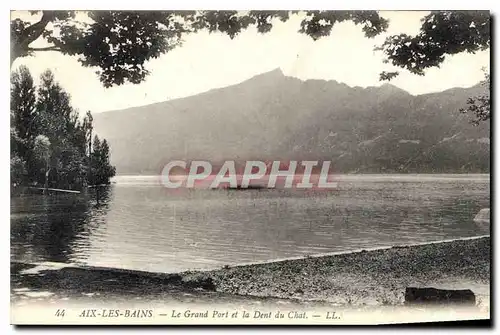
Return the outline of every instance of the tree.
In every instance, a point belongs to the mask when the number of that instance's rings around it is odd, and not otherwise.
[[[10,172],[11,184],[16,186],[23,183],[26,177],[27,173],[27,166],[26,162],[24,158],[20,156],[19,152],[19,148],[25,146],[25,142],[20,139],[14,127],[11,126],[10,131],[11,152],[10,155]]]
[[[44,192],[48,188],[49,176],[51,169],[50,163],[51,155],[51,144],[49,140],[46,136],[42,135],[38,135],[35,139],[34,149],[34,153],[37,158],[45,163],[44,172]]]
[[[10,101],[11,135],[11,157],[16,164],[11,164],[11,171],[14,173],[13,169],[21,169],[16,173],[16,184],[20,184],[23,179],[32,175],[36,174],[36,166],[35,159],[32,154],[34,143],[34,139],[37,134],[36,119],[37,119],[36,102],[36,88],[32,77],[27,67],[21,66],[19,69],[11,74],[11,97]]]
[[[15,185],[16,186],[22,183],[24,179],[26,172],[26,163],[20,157],[15,154],[11,154],[10,165],[10,172],[11,184]]]
[[[37,90],[33,83],[33,79],[27,68],[22,67],[12,75],[11,96],[11,178],[16,185],[24,183],[31,184],[43,183],[46,188],[53,186],[61,188],[75,189],[87,185],[89,177],[91,152],[92,116],[89,111],[81,123],[77,110],[72,108],[70,97],[56,81],[51,71],[45,71],[41,76]],[[101,183],[108,183],[110,177],[114,176],[114,168],[109,163],[109,147],[106,141],[98,144],[101,161],[106,162],[101,173]]]
[[[413,37],[406,34],[393,35],[387,38],[383,44],[375,49],[383,51],[385,58],[385,62],[406,70],[413,74],[424,75],[426,69],[433,67],[439,67],[444,61],[447,55],[452,55],[464,52],[473,53],[490,48],[490,11],[434,11],[423,18],[419,33]],[[398,72],[384,72],[380,75],[382,80],[389,80],[398,75]]]
[[[141,83],[147,75],[146,62],[181,45],[184,36],[203,30],[225,33],[232,39],[244,30],[254,26],[260,34],[271,31],[276,18],[284,22],[299,11],[138,11],[86,11],[90,23],[76,20],[75,11],[31,11],[40,16],[40,20],[33,24],[19,19],[11,20],[11,64],[16,58],[27,56],[36,51],[56,51],[70,55],[77,55],[81,64],[90,67],[97,67],[100,79],[104,86],[120,85],[126,82]],[[423,18],[419,33],[414,36],[401,34],[388,37],[382,45],[375,48],[385,54],[384,62],[418,75],[424,75],[426,69],[440,66],[448,56],[464,52],[473,53],[490,48],[490,11],[433,11]],[[361,25],[366,37],[371,38],[387,30],[389,22],[376,11],[305,11],[298,32],[309,36],[315,40],[329,35],[334,25],[339,22],[351,21],[357,25]],[[398,75],[399,71],[383,71],[380,75],[380,80],[390,80]],[[44,39],[49,46],[41,48],[35,48],[29,45],[39,38]]]
[[[82,65],[100,68],[100,78],[105,86],[119,85],[127,81],[138,83],[144,79],[148,72],[145,67],[145,62],[181,45],[183,36],[203,30],[225,33],[234,39],[242,30],[255,26],[258,32],[265,33],[272,30],[274,19],[286,21],[299,11],[136,11],[86,11],[90,23],[76,20],[75,11],[30,11],[40,16],[39,21],[33,24],[19,19],[11,20],[11,62],[17,58],[27,56],[36,51],[57,51],[71,55],[78,55]],[[419,34],[412,36],[401,34],[388,37],[384,43],[377,48],[385,54],[387,62],[416,74],[423,75],[426,68],[439,66],[444,60],[445,56],[465,52],[473,53],[490,47],[490,11],[434,11],[423,18]],[[376,11],[305,11],[298,32],[308,35],[315,40],[329,35],[334,25],[338,22],[349,21],[361,26],[366,36],[371,38],[387,30],[389,22]],[[30,47],[30,43],[42,37],[50,46],[41,48]],[[392,79],[398,72],[385,72],[380,75],[383,80]]]
[[[297,14],[297,11],[250,11],[246,12],[230,11],[91,11],[85,12],[90,23],[77,20],[75,11],[30,11],[35,15],[39,15],[39,19],[35,24],[15,18],[11,23],[11,64],[16,58],[28,56],[37,51],[56,51],[69,55],[77,55],[82,66],[97,67],[100,79],[104,86],[120,85],[126,82],[141,83],[149,72],[145,67],[146,62],[181,45],[184,36],[203,30],[211,32],[222,32],[233,38],[243,30],[253,26],[261,33],[269,32],[273,26],[273,19],[288,20],[291,14]],[[316,39],[328,35],[335,23],[349,20],[361,26],[366,36],[371,37],[378,35],[387,28],[389,22],[374,11],[307,11],[298,31]],[[50,46],[39,48],[29,45],[40,37]]]
[[[55,81],[53,73],[49,70],[48,70],[41,74],[38,90],[37,110],[40,116],[40,120],[39,124],[41,128],[39,132],[46,134],[51,142],[54,143],[61,141],[64,134],[68,132],[69,128],[75,127],[71,123],[75,122],[76,111],[71,106],[69,94]]]
[[[12,73],[11,78],[11,99],[10,103],[11,111],[11,126],[13,126],[16,131],[18,136],[23,140],[30,141],[34,133],[33,122],[36,115],[35,102],[36,104],[36,97],[35,93],[36,89],[31,74],[26,66],[21,66],[18,70]]]
[[[92,150],[92,142],[93,122],[93,117],[90,111],[87,111],[86,115],[84,118],[82,128],[84,133],[85,139],[84,138],[85,144],[85,149],[89,157]]]
[[[110,149],[108,143],[106,139],[103,139],[101,146],[102,171],[103,171],[102,175],[102,179],[103,183],[108,184],[109,184],[110,178],[114,177],[116,174],[116,168],[110,164]]]
[[[60,187],[73,188],[82,186],[87,181],[88,165],[86,154],[87,144],[87,124],[82,124],[79,119],[77,111],[72,108],[70,96],[55,80],[53,74],[49,71],[45,71],[41,76],[41,82],[38,91],[37,109],[40,116],[40,120],[39,125],[41,133],[47,136],[51,144],[50,168],[54,171],[53,178],[55,178],[54,182]]]
[[[464,113],[471,113],[474,117],[471,122],[475,125],[478,125],[480,122],[489,120],[491,116],[491,112],[490,105],[491,107],[490,96],[490,74],[485,72],[485,79],[480,83],[485,89],[485,93],[473,97],[469,97],[467,101],[467,108],[461,108],[460,111]]]
[[[110,161],[109,150],[109,146],[106,140],[101,141],[97,135],[95,135],[93,143],[93,151],[91,155],[91,174],[90,182],[95,185],[109,184],[110,179],[114,176],[116,172],[115,167],[111,166]]]
[[[432,67],[438,67],[443,63],[447,56],[464,52],[473,53],[490,48],[490,11],[433,11],[422,19],[420,31],[417,35],[411,36],[404,34],[394,35],[387,38],[383,44],[375,49],[383,51],[385,58],[385,62],[406,70],[413,74],[420,75],[425,75],[425,70]],[[474,115],[473,124],[477,125],[482,121],[490,119],[490,83],[489,74],[485,72],[485,80],[481,83],[485,89],[484,94],[468,98],[466,108],[462,108],[461,112],[468,112]],[[388,72],[384,71],[380,75],[380,80],[390,80],[398,75],[398,71]]]
[[[26,154],[30,147],[32,147],[35,131],[34,126],[34,120],[36,117],[36,111],[35,107],[36,99],[34,81],[27,67],[21,66],[18,71],[13,72],[11,76],[11,99],[10,103],[11,123],[11,133],[13,132],[14,137],[11,137],[12,150],[17,153],[20,157],[26,157]]]

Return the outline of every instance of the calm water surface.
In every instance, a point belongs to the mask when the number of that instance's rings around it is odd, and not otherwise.
[[[158,177],[117,177],[114,184],[100,192],[99,203],[94,194],[84,195],[28,196],[11,199],[11,260],[31,262],[51,261],[162,272],[171,272],[189,269],[207,269],[229,264],[245,263],[324,253],[440,240],[489,234],[489,227],[475,224],[472,219],[480,209],[489,206],[489,175],[351,175],[339,177],[339,188],[333,191],[314,193],[302,190],[187,190],[172,192],[160,186]]]

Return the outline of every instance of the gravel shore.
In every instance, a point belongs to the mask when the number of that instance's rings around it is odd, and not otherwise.
[[[218,291],[232,294],[325,301],[341,305],[392,305],[404,303],[404,289],[409,286],[442,288],[447,289],[472,289],[481,304],[489,303],[490,269],[490,237],[483,238],[455,241],[350,253],[328,256],[315,257],[244,266],[239,266],[206,272],[183,273],[183,278],[195,281],[199,278],[211,278]]]
[[[404,302],[404,291],[407,286],[434,287],[448,289],[471,289],[475,294],[479,305],[489,309],[490,269],[490,237],[484,237],[475,239],[402,247],[281,261],[259,264],[229,267],[210,271],[193,271],[176,274],[162,274],[115,269],[69,266],[54,268],[11,262],[11,303],[27,303],[31,301],[87,299],[120,300],[148,300],[179,301],[190,299],[196,302],[257,302],[263,299],[271,301],[290,300],[299,303],[309,304],[313,302],[331,304],[342,306],[399,305]]]

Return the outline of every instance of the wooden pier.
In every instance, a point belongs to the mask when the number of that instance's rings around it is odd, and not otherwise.
[[[67,190],[63,189],[47,188],[46,189],[42,187],[28,187],[28,189],[34,189],[39,190],[43,192],[45,190],[52,192],[57,192],[68,193],[79,194],[82,192],[75,190]]]

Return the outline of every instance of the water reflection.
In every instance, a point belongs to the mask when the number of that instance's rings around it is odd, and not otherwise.
[[[91,190],[85,194],[57,194],[48,196],[34,195],[26,195],[11,199],[11,254],[14,259],[22,259],[23,261],[34,262],[45,260],[56,262],[72,262],[75,242],[81,248],[88,244],[88,240],[82,239],[82,235],[89,235],[89,231],[97,224],[104,224],[106,214],[109,208],[111,189],[107,187],[99,189],[99,201],[96,200],[96,190]]]
[[[295,190],[255,190],[241,191],[219,190],[193,190],[173,194],[148,179],[116,184],[107,189],[100,189],[99,199],[91,192],[85,196],[66,196],[19,198],[12,200],[12,259],[28,261],[45,260],[78,263],[161,272],[171,272],[195,268],[211,268],[229,264],[244,263],[315,254],[482,235],[489,234],[489,226],[477,226],[472,220],[480,208],[489,207],[489,178],[456,177],[432,178],[399,177],[391,180],[359,176],[346,178],[335,191],[314,193]]]

